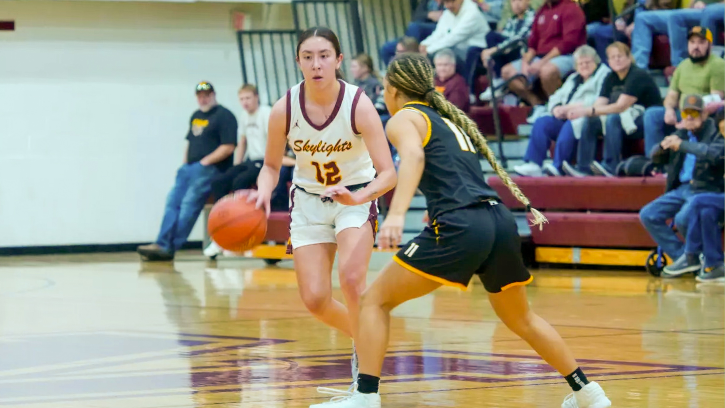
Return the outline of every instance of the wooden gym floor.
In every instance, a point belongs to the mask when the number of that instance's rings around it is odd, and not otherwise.
[[[346,388],[350,381],[350,341],[309,316],[298,298],[294,274],[288,261],[269,269],[259,260],[223,259],[215,263],[204,260],[197,251],[179,254],[175,263],[141,264],[135,254],[16,257],[0,258],[0,406],[57,408],[302,407],[325,400],[316,393],[316,386]],[[724,387],[724,286],[719,284],[697,285],[693,278],[664,281],[639,272],[534,270],[535,280],[528,288],[532,307],[554,325],[570,344],[589,378],[601,382],[616,407],[673,407],[712,408],[725,406]],[[384,407],[558,407],[569,392],[567,384],[497,320],[488,303],[483,289],[477,281],[467,292],[446,288],[398,308],[392,321],[391,348],[385,364],[382,388]],[[390,259],[390,254],[376,253],[370,269],[375,272]]]

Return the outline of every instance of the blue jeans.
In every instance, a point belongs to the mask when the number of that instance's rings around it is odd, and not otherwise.
[[[688,228],[685,243],[685,253],[697,255],[703,253],[705,257],[705,268],[714,267],[723,264],[724,261],[722,236],[720,230],[719,223],[723,222],[725,207],[725,194],[721,193],[700,193],[693,196],[690,202],[690,207],[688,221]]]
[[[642,114],[634,120],[638,129],[632,134],[626,134],[621,124],[620,114],[611,114],[606,116],[605,124],[606,128],[606,133],[604,137],[603,159],[601,164],[611,173],[614,174],[617,166],[622,159],[622,151],[624,139],[642,139],[644,136],[644,119]],[[596,156],[597,138],[602,132],[601,118],[597,117],[593,117],[585,122],[582,131],[581,139],[579,144],[577,158],[577,170],[586,174],[592,174],[590,167]]]
[[[406,29],[405,36],[413,37],[419,42],[423,41],[426,38],[435,30],[436,23],[417,22],[411,22]],[[400,39],[394,39],[383,44],[380,50],[380,57],[383,62],[387,66],[396,53],[396,48]]]
[[[710,4],[704,9],[702,11],[700,25],[711,30],[713,37],[714,44],[722,45],[720,38],[725,20],[725,3]]]
[[[481,52],[485,49],[480,47],[469,47],[466,56],[465,66],[462,74],[467,81],[471,88],[471,94],[474,91],[473,82],[476,70],[483,67],[483,63],[481,60]],[[520,58],[520,47],[506,54],[493,58],[494,64],[494,77],[500,77],[500,73],[503,66],[515,60]],[[508,38],[495,31],[491,31],[486,34],[486,39],[487,47],[491,48],[496,46]]]
[[[661,143],[665,136],[673,134],[676,130],[675,125],[669,125],[664,122],[665,113],[666,109],[662,106],[652,106],[654,107],[647,108],[644,115],[645,149],[645,155],[650,158],[653,148]],[[676,110],[677,121],[681,120],[680,114],[679,110]]]
[[[675,10],[648,10],[636,11],[634,29],[632,35],[632,52],[637,66],[644,69],[648,69],[652,47],[653,35],[667,34],[670,40],[671,54],[671,66],[677,66],[687,55],[687,34],[688,28],[700,24],[702,11],[698,9],[679,9]]]
[[[675,227],[680,231],[683,236],[687,235],[687,224],[692,197],[694,196],[689,184],[683,184],[677,188],[666,193],[646,205],[640,210],[639,215],[641,222],[653,239],[662,249],[662,250],[674,260],[678,259],[684,252],[684,244],[678,237],[673,229],[667,225],[667,221],[674,218]]]
[[[623,32],[619,31],[615,32],[611,24],[606,24],[599,22],[590,23],[587,27],[588,42],[595,48],[602,62],[607,63],[606,47],[614,41],[628,42],[628,38]]]
[[[534,124],[527,149],[523,159],[527,162],[532,162],[541,166],[547,155],[551,142],[556,142],[553,164],[559,171],[562,171],[562,165],[563,161],[570,161],[574,158],[578,141],[575,139],[573,128],[570,121],[556,118],[553,116],[544,116],[537,119]]]
[[[168,195],[160,231],[156,243],[165,250],[172,253],[180,249],[187,240],[196,221],[211,192],[211,179],[220,172],[215,165],[203,166],[198,162],[182,165],[177,172],[175,183]]]

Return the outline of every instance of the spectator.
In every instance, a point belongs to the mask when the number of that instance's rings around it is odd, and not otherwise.
[[[418,53],[420,45],[419,41],[412,37],[404,36],[406,37],[401,38],[397,45],[396,44],[395,55],[408,52]]]
[[[645,10],[638,11],[635,16],[634,29],[632,33],[632,50],[637,66],[648,69],[652,47],[653,35],[666,34],[670,41],[670,50],[671,66],[678,66],[681,61],[687,57],[687,29],[699,24],[702,16],[702,9],[707,4],[714,3],[721,0],[691,0],[688,7],[683,9],[677,9],[677,2],[673,0],[648,0],[645,4]],[[686,7],[685,0],[681,0]]]
[[[371,57],[365,53],[361,53],[354,58],[351,63],[351,72],[353,76],[353,84],[361,88],[370,99],[372,101],[376,101],[380,92],[381,86],[381,82],[377,72],[374,67],[373,61]]]
[[[503,7],[504,0],[474,0],[483,14],[486,20],[491,27],[495,26],[501,18]]]
[[[725,193],[701,193],[693,196],[690,202],[689,216],[687,222],[687,232],[685,238],[684,255],[671,265],[664,268],[662,277],[676,277],[686,273],[699,271],[697,280],[701,282],[724,282],[725,278],[722,235],[720,229],[723,219],[723,214],[725,210]],[[700,260],[700,253],[704,256],[704,265]]]
[[[429,36],[435,29],[437,23],[443,12],[444,8],[441,0],[419,0],[411,21],[406,30],[405,37],[409,37],[415,39],[418,43]],[[381,61],[387,66],[395,54],[399,52],[397,47],[401,40],[392,40],[383,44],[380,50],[380,55]]]
[[[606,49],[612,42],[617,41],[626,43],[630,42],[631,37],[634,27],[634,11],[616,19],[614,27],[610,24],[606,23],[589,23],[587,26],[587,32],[588,40],[596,49],[603,62],[607,63]],[[638,3],[638,0],[626,0],[623,6],[623,10]]]
[[[496,31],[501,32],[504,28],[506,24],[515,14],[512,9],[511,1],[504,1],[501,16],[497,24]],[[530,5],[535,11],[539,10],[544,2],[544,0],[530,0]]]
[[[523,160],[527,163],[513,167],[515,172],[524,176],[542,176],[546,174],[553,176],[562,176],[562,167],[563,161],[571,161],[574,157],[585,118],[567,120],[567,113],[571,108],[592,106],[600,93],[603,82],[611,71],[606,65],[602,64],[595,49],[587,45],[578,48],[574,53],[574,57],[576,65],[576,73],[569,76],[563,86],[552,95],[547,104],[548,114],[537,119],[534,124],[529,143]],[[542,165],[552,142],[556,142],[553,164]]]
[[[624,139],[644,139],[644,112],[648,107],[662,105],[662,100],[659,89],[648,72],[634,65],[629,46],[616,41],[607,48],[608,60],[612,71],[605,80],[599,97],[592,107],[581,107],[573,108],[566,115],[571,120],[588,116],[584,123],[578,149],[577,164],[575,169],[567,162],[563,163],[563,169],[568,175],[580,177],[591,173],[612,177],[618,164],[621,160],[623,143]],[[595,161],[597,139],[600,134],[604,135],[603,164]]]
[[[527,41],[534,21],[535,11],[530,6],[530,0],[510,0],[511,8],[513,15],[506,23],[501,32],[491,31],[486,36],[487,48],[473,47],[469,48],[466,59],[466,69],[468,82],[473,92],[473,77],[478,67],[487,67],[487,63],[493,54],[508,47],[516,41]],[[497,80],[501,75],[501,70],[503,66],[520,58],[521,54],[526,48],[521,46],[512,48],[494,59],[494,88],[501,85]],[[491,90],[491,86],[481,96],[481,100],[490,100]]]
[[[571,0],[547,0],[542,7],[536,14],[534,23],[528,42],[528,49],[522,58],[504,66],[501,73],[504,80],[508,80],[519,74],[525,78],[516,78],[509,83],[509,89],[531,105],[543,110],[545,101],[535,94],[530,88],[536,78],[540,79],[543,90],[547,98],[562,86],[562,79],[574,69],[574,63],[572,55],[576,48],[586,43],[585,17],[580,7]]]
[[[666,166],[667,180],[666,193],[648,204],[640,211],[640,220],[655,241],[670,258],[675,260],[674,269],[678,271],[680,265],[688,265],[688,260],[684,253],[684,246],[671,227],[666,224],[669,219],[674,219],[674,226],[686,237],[688,233],[687,221],[689,216],[691,201],[694,195],[706,192],[722,193],[724,189],[723,178],[723,160],[725,156],[725,145],[714,121],[707,115],[702,97],[694,94],[685,96],[681,109],[683,119],[681,127],[674,135],[667,136],[656,148],[652,156],[653,163]]]
[[[713,34],[713,44],[720,46],[724,46],[721,38],[725,22],[725,3],[721,0],[716,4],[710,4],[702,10],[702,14],[700,22],[700,26],[709,29]]]
[[[436,90],[444,94],[445,98],[464,112],[468,112],[470,105],[469,93],[467,84],[462,75],[456,73],[456,62],[455,55],[451,49],[442,49],[436,53],[434,58],[435,74],[434,78]]]
[[[227,109],[217,103],[213,86],[207,82],[201,82],[196,87],[197,102],[200,108],[190,118],[190,128],[186,137],[188,141],[183,164],[177,173],[175,183],[168,195],[164,214],[159,234],[155,243],[139,246],[136,251],[146,260],[172,260],[176,251],[180,249],[186,241],[211,191],[211,181],[215,176],[231,167],[236,143],[237,121],[234,115]]]
[[[725,96],[725,60],[711,54],[712,42],[712,34],[708,29],[697,26],[690,31],[688,38],[688,59],[681,62],[675,71],[671,80],[669,89],[664,101],[664,106],[654,106],[647,109],[644,117],[645,131],[645,148],[648,153],[664,139],[665,135],[674,132],[676,123],[679,119],[677,109],[684,94],[717,95],[716,100],[722,100]],[[715,104],[705,105],[710,114],[714,112],[711,108]]]
[[[443,0],[443,4],[446,8],[431,35],[421,41],[419,50],[422,54],[435,55],[439,50],[450,47],[461,62],[465,61],[467,50],[471,46],[486,48],[486,35],[490,30],[488,23],[476,4],[473,0]]]
[[[268,125],[272,107],[266,105],[260,106],[257,87],[251,84],[246,84],[241,87],[238,93],[240,103],[246,114],[242,117],[239,128],[240,134],[240,141],[233,167],[216,176],[212,180],[212,196],[217,200],[234,191],[249,189],[254,186],[263,164],[266,149]],[[204,251],[204,255],[212,258],[221,253],[222,249],[212,241]]]

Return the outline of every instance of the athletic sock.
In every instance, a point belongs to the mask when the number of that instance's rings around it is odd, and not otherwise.
[[[358,392],[365,394],[369,394],[378,393],[379,387],[380,378],[378,377],[364,374],[360,373],[362,374],[358,374],[358,381],[357,379],[358,387]]]
[[[575,371],[565,377],[572,390],[576,392],[581,390],[585,385],[589,383],[585,375],[579,367]]]

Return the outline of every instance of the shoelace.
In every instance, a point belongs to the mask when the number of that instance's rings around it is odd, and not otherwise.
[[[322,387],[317,387],[317,392],[322,394],[329,395],[333,396],[328,403],[334,403],[338,402],[343,401],[352,397],[357,389],[357,384],[355,383],[346,391],[332,388]]]
[[[577,408],[578,404],[574,393],[570,393],[565,399],[563,405],[562,403],[562,407],[571,408]]]

